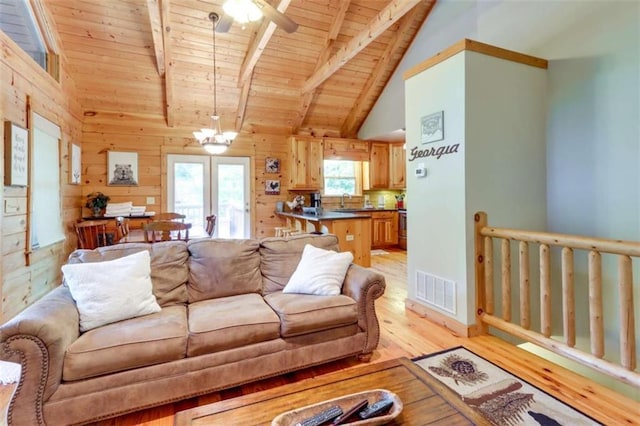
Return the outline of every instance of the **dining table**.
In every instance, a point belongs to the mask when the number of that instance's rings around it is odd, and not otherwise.
[[[145,235],[145,231],[142,229],[131,229],[128,234],[121,238],[118,242],[121,243],[146,243]],[[189,225],[189,240],[194,239],[207,237],[209,239],[209,235],[201,228],[191,228],[191,224],[186,224]],[[178,231],[171,231],[170,234],[171,241],[177,240]],[[161,231],[156,231],[156,241],[160,242],[162,239],[161,237],[162,233]]]

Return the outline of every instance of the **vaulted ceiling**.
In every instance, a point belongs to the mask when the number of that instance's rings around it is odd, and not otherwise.
[[[228,33],[216,33],[217,110],[225,126],[248,132],[268,132],[354,137],[436,0],[271,0],[271,4],[300,25],[295,33],[288,33],[266,19],[242,26],[234,22]],[[161,116],[169,127],[209,127],[213,106],[212,22],[207,18],[210,12],[222,13],[223,0],[45,0],[60,38],[62,51],[77,87],[79,101],[86,114],[103,112]]]

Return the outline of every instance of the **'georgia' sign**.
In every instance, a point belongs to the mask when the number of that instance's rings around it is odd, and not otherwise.
[[[410,152],[410,157],[407,161],[413,161],[418,158],[430,157],[436,157],[436,159],[440,159],[444,155],[450,154],[458,152],[459,144],[452,144],[454,145],[441,146],[437,148],[432,147],[423,149],[418,149],[418,147],[413,147]]]

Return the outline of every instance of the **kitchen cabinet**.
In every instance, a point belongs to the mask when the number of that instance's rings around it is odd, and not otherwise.
[[[286,220],[286,228],[303,230],[303,232],[319,232],[325,234],[334,234],[338,239],[338,247],[340,252],[351,252],[354,257],[353,263],[366,267],[371,267],[371,218],[365,215],[361,215],[353,214],[349,217],[344,213],[337,214],[330,212],[325,212],[318,216],[314,215],[306,215],[293,212],[277,212],[276,214]]]
[[[372,228],[371,235],[371,242],[372,248],[380,248],[394,246],[398,245],[398,213],[395,211],[386,211],[382,212],[371,212],[371,224]]]
[[[322,139],[310,138],[290,137],[290,176],[289,189],[294,190],[318,190],[323,188],[323,143]]]
[[[365,161],[369,161],[370,151],[369,142],[364,140],[350,139],[324,138],[324,158],[338,160]]]
[[[389,146],[390,150],[389,165],[389,188],[394,189],[404,189],[406,186],[406,157],[405,142],[400,143],[394,143]]]
[[[389,189],[389,159],[390,147],[389,143],[383,142],[371,142],[370,149],[369,176],[369,189]]]

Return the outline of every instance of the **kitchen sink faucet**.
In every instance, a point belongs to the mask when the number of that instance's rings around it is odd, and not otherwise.
[[[341,197],[341,201],[340,204],[341,208],[345,208],[344,197],[347,196],[348,196],[349,199],[351,199],[351,195],[347,193],[343,193]]]

